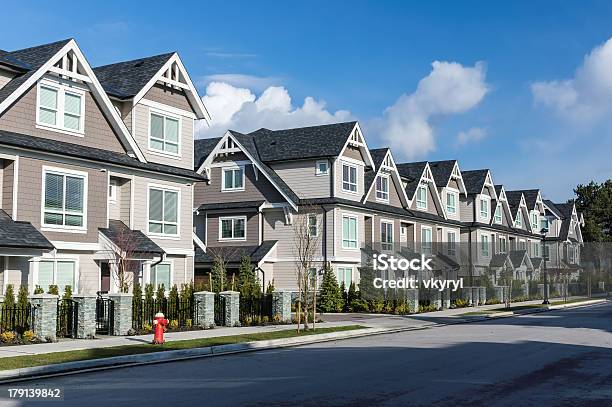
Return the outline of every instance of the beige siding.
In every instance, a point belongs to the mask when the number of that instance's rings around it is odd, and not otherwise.
[[[118,200],[120,201],[119,214],[119,220],[123,221],[126,225],[130,226],[131,214],[131,181],[125,181],[120,187],[118,194]]]
[[[59,169],[87,172],[87,233],[74,233],[43,230],[43,234],[50,240],[90,243],[98,242],[98,228],[107,226],[107,193],[108,189],[107,174],[99,171],[99,168],[70,165],[21,156],[19,161],[18,184],[18,216],[19,220],[31,222],[33,226],[40,230],[41,226],[42,192],[43,166],[49,166]]]
[[[335,196],[341,198],[347,199],[355,201],[360,201],[364,194],[364,165],[356,165],[357,169],[357,189],[356,193],[345,191],[342,190],[343,164],[344,162],[341,158],[334,161],[334,166],[335,188]],[[346,162],[346,163],[351,165],[355,165],[354,161]]]
[[[331,168],[326,175],[316,175],[316,164],[317,160],[302,160],[298,161],[294,161],[272,164],[271,167],[300,198],[304,199],[324,197],[329,197],[331,193]]]
[[[334,242],[336,251],[335,259],[340,258],[356,262],[360,262],[360,248],[363,247],[365,240],[365,219],[364,214],[357,211],[340,208],[334,208],[336,227],[336,238]],[[344,215],[357,217],[357,249],[347,249],[342,247],[343,227],[343,217]]]
[[[94,256],[93,253],[75,253],[74,255],[78,260],[79,269],[78,292],[84,294],[94,294],[99,290],[100,278],[100,267],[98,262],[94,260]],[[70,256],[67,252],[62,252],[63,255]]]
[[[270,210],[264,212],[263,232],[264,240],[278,240],[277,247],[277,256],[281,259],[293,258],[294,254],[294,226],[285,224],[285,217],[282,210]]]
[[[0,117],[0,129],[65,142],[117,152],[126,152],[90,92],[85,92],[84,125],[84,133],[83,137],[42,129],[36,128],[36,101],[37,87],[33,86]]]
[[[193,169],[193,160],[194,136],[193,132],[194,126],[194,120],[186,116],[180,116],[181,127],[180,132],[180,156],[177,157],[165,155],[161,155],[153,151],[149,148],[149,132],[150,108],[141,104],[137,104],[133,109],[132,114],[135,125],[133,136],[148,161],[168,165],[184,168]],[[170,115],[177,116],[169,112]]]
[[[189,101],[183,90],[179,90],[159,84],[155,84],[145,95],[144,98],[150,100],[176,108],[190,112],[194,112]]]
[[[474,222],[474,199],[472,195],[467,197],[461,196],[460,199],[459,209],[460,211],[460,217],[462,222]]]
[[[8,284],[12,284],[14,289],[15,294],[17,294],[18,290],[21,285],[28,287],[33,277],[30,271],[30,263],[28,258],[24,257],[9,257],[6,265],[7,269],[3,271],[8,274]]]
[[[424,212],[428,213],[442,216],[442,214],[438,212],[437,206],[435,204],[434,198],[431,191],[436,190],[431,186],[426,189],[428,190],[427,197],[427,208]],[[417,204],[416,201],[417,193],[415,192],[410,209],[417,211],[424,211],[420,209],[415,208]]]
[[[401,188],[401,185],[397,186],[393,179],[394,178],[389,174],[389,200],[388,204],[394,207],[402,208],[403,207],[400,196],[400,192],[398,191],[398,187]],[[373,182],[367,198],[367,201],[371,202],[375,202],[384,203],[376,199],[376,178]]]
[[[13,78],[14,74],[10,72],[4,70],[0,70],[0,89],[3,87]]]
[[[0,204],[3,210],[7,213],[12,216],[13,199],[14,177],[14,173],[15,165],[14,161],[3,160],[2,179],[2,184],[1,188],[2,200]]]
[[[259,245],[259,216],[257,212],[242,213],[236,212],[230,212],[226,213],[210,213],[206,214],[207,229],[206,244],[211,247],[224,246],[234,246],[255,245]],[[246,216],[246,240],[228,240],[224,241],[219,239],[220,223],[220,217],[231,217],[233,216]]]

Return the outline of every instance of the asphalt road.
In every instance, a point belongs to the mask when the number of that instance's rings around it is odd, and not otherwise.
[[[239,355],[120,369],[43,380],[18,385],[63,389],[65,393],[63,405],[92,407],[99,406],[145,405],[150,406],[293,406],[298,405],[325,406],[425,405],[448,406],[521,406],[576,405],[612,406],[612,303],[602,305],[416,331]],[[25,405],[2,398],[0,405]],[[31,405],[50,406],[54,402],[39,402]],[[0,396],[6,397],[6,388],[2,386]]]

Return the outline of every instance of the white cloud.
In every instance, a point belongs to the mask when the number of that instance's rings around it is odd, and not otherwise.
[[[279,77],[272,77],[274,76],[266,77],[243,74],[235,74],[230,73],[226,74],[215,74],[206,76],[198,81],[198,85],[205,86],[214,82],[222,82],[237,87],[248,88],[255,91],[262,91],[271,86],[279,85],[283,83],[283,79]]]
[[[465,145],[469,143],[478,142],[482,140],[488,136],[487,130],[482,128],[476,127],[472,127],[466,131],[462,131],[458,133],[457,138],[457,145],[460,147]]]
[[[432,72],[420,81],[415,92],[403,95],[391,106],[385,110],[383,118],[377,121],[376,125],[384,138],[396,154],[409,159],[425,155],[435,149],[435,134],[430,121],[434,117],[465,113],[479,104],[490,89],[485,80],[486,72],[484,63],[478,62],[472,67],[465,67],[455,62],[445,62],[435,61],[432,65]]]
[[[268,87],[258,98],[250,89],[238,88],[226,83],[212,82],[207,87],[203,101],[212,116],[212,127],[207,127],[200,124],[197,130],[199,137],[215,137],[223,135],[227,128],[243,132],[249,132],[264,127],[272,129],[280,129],[345,121],[353,119],[349,111],[342,110],[332,112],[328,111],[324,101],[317,100],[310,96],[305,98],[302,106],[294,106],[290,95],[284,87]]]
[[[531,88],[535,102],[552,108],[564,116],[575,120],[586,121],[596,120],[612,110],[612,58],[612,37],[603,44],[594,48],[584,59],[582,65],[577,68],[573,78],[557,81],[543,81],[532,83]]]

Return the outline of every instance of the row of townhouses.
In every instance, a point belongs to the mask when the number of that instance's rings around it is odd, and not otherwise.
[[[394,252],[406,258],[421,253],[435,256],[437,269],[448,277],[467,276],[475,286],[485,271],[513,270],[517,278],[534,278],[543,267],[543,250],[549,251],[546,266],[556,270],[577,270],[582,240],[580,229],[583,220],[573,204],[558,204],[543,199],[539,189],[509,191],[494,182],[490,170],[461,171],[458,161],[396,163],[389,148],[370,149],[357,121],[285,130],[262,129],[246,134],[229,130],[220,138],[195,140],[195,121],[211,119],[177,53],[172,53],[92,68],[73,39],[15,51],[0,51],[0,266],[2,290],[9,284],[47,289],[52,284],[81,293],[119,291],[122,282],[117,271],[121,259],[129,258],[131,280],[167,287],[206,280],[215,258],[224,258],[231,273],[245,254],[251,258],[264,285],[273,280],[277,289],[296,289],[296,224],[304,220],[317,243],[314,259],[318,268],[329,261],[341,283],[359,283],[359,270],[371,252]],[[541,229],[548,229],[545,240],[556,244],[543,247]]]

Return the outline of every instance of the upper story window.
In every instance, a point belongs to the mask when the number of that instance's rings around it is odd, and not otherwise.
[[[481,235],[481,252],[483,256],[489,256],[490,252],[489,250],[490,246],[489,237],[488,235]]]
[[[496,207],[494,214],[494,222],[497,224],[501,224],[502,222],[502,211],[501,204],[498,203],[498,204]]]
[[[178,219],[179,197],[179,190],[167,189],[160,187],[150,187],[148,201],[148,232],[154,234],[178,236]]]
[[[393,250],[393,223],[389,221],[381,221],[381,250]]]
[[[244,191],[244,180],[245,176],[243,166],[238,168],[224,168],[222,171],[222,191]]]
[[[485,219],[489,220],[490,219],[489,208],[489,200],[485,199],[486,198],[481,198],[480,201],[480,215],[481,219]]]
[[[454,232],[449,231],[448,233],[447,231],[447,251],[448,255],[453,256],[457,255],[456,254],[456,233]]]
[[[432,229],[423,227],[421,229],[421,250],[423,254],[431,254],[432,252]]]
[[[420,185],[417,190],[416,202],[416,206],[418,210],[419,209],[427,210],[427,185]]]
[[[342,172],[342,190],[349,192],[357,192],[357,167],[343,162],[342,167],[343,171]]]
[[[538,228],[539,224],[539,214],[536,212],[532,212],[531,219],[532,232],[537,233],[539,232]]]
[[[540,229],[544,229],[549,230],[549,223],[547,218],[546,217],[542,217],[540,221]]]
[[[82,135],[84,131],[84,106],[85,92],[81,90],[58,84],[46,82],[39,82],[38,91],[37,124],[42,126],[65,131]]]
[[[177,156],[180,154],[180,143],[179,139],[180,119],[177,117],[171,116],[157,112],[150,112],[149,141],[149,148],[154,151]]]
[[[532,243],[532,257],[539,257],[540,255],[540,242],[535,241],[533,242]]]
[[[385,175],[379,175],[376,179],[376,199],[387,202],[389,201],[389,177]]]
[[[309,214],[308,217],[308,235],[311,237],[317,237],[318,235],[318,224],[316,214]]]
[[[357,222],[357,217],[353,216],[345,215],[342,218],[342,247],[346,249],[353,249],[357,248],[357,233],[358,229]]]
[[[87,173],[50,169],[43,169],[43,189],[44,193],[42,226],[65,229],[80,229],[84,230],[86,227],[86,215]]]
[[[329,164],[327,160],[318,160],[320,161],[316,161],[316,167],[315,174],[316,176],[327,175],[329,172]]]
[[[504,237],[500,237],[499,242],[499,252],[502,253],[506,253],[507,251],[507,245],[506,238]]]
[[[515,226],[521,228],[522,226],[522,218],[520,212],[520,208],[517,214],[515,221]]]
[[[219,240],[246,240],[246,216],[236,216],[234,217],[221,217],[219,220],[220,224],[219,233]]]
[[[447,191],[446,196],[446,205],[447,213],[450,214],[456,214],[457,210],[457,195],[456,193],[451,191]]]

